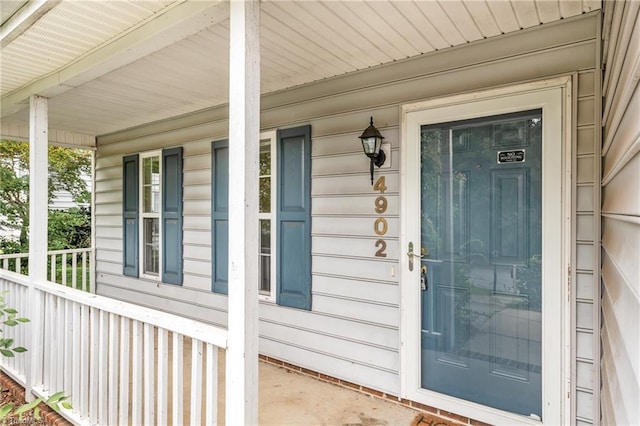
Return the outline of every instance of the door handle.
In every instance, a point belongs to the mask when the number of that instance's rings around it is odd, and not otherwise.
[[[409,258],[409,271],[413,271],[414,261],[414,257],[420,258],[424,257],[421,255],[413,252],[413,243],[409,241],[407,255]]]

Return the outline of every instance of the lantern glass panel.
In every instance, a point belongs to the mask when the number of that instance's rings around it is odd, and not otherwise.
[[[366,155],[371,155],[376,153],[376,138],[374,137],[369,137],[367,138],[362,138],[362,142],[364,151]]]

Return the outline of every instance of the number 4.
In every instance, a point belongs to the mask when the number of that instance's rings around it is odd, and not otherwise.
[[[373,187],[373,189],[380,192],[380,193],[384,193],[387,189],[385,181],[385,176],[380,176],[376,181]]]

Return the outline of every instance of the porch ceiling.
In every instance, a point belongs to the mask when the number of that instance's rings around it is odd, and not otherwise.
[[[29,95],[37,94],[49,97],[49,127],[53,129],[87,135],[99,135],[226,103],[228,98],[229,3],[221,1],[54,1],[34,0],[27,2],[2,0],[2,17],[0,61],[0,78],[2,137],[15,136],[27,127]],[[565,1],[523,0],[287,1],[266,1],[262,2],[261,33],[261,91],[267,93],[479,40],[596,10],[602,6],[600,0]],[[44,4],[44,16],[29,16],[24,11],[29,3]]]

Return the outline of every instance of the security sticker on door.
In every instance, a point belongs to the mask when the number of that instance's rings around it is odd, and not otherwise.
[[[497,153],[497,163],[510,163],[525,162],[525,149],[521,150],[499,151]]]

